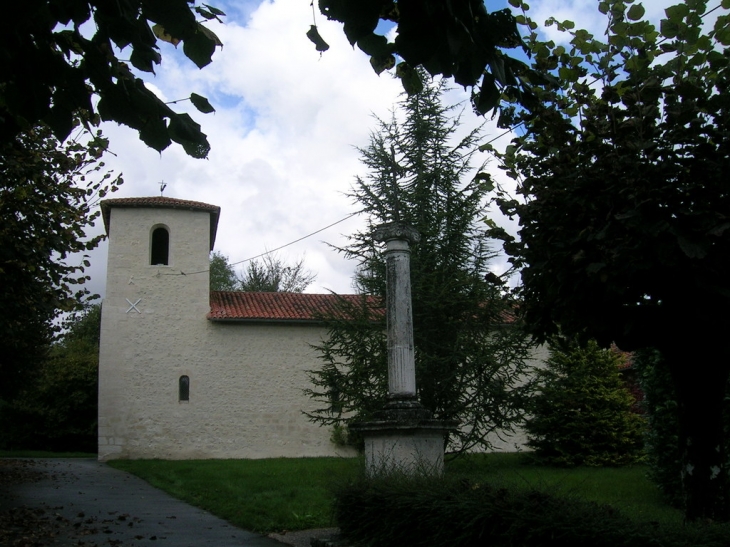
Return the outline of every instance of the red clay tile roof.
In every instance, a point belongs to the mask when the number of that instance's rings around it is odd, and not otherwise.
[[[210,295],[210,312],[207,319],[215,321],[288,322],[318,322],[322,314],[336,313],[340,309],[338,305],[343,298],[347,304],[360,305],[365,298],[365,304],[372,308],[376,316],[383,317],[385,311],[377,297],[358,295],[314,294],[277,292],[223,292],[213,291]]]
[[[110,234],[110,216],[112,207],[127,208],[161,208],[184,209],[194,211],[210,212],[210,248],[212,251],[216,235],[218,222],[221,207],[200,202],[173,198],[161,196],[152,196],[150,197],[114,198],[101,200],[101,210],[106,232]]]

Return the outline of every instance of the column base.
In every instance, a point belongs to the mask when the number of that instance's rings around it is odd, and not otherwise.
[[[451,420],[417,419],[379,420],[355,423],[349,427],[363,436],[364,444],[366,475],[371,476],[393,473],[441,475],[444,467],[444,448],[446,434],[458,427],[458,421]]]

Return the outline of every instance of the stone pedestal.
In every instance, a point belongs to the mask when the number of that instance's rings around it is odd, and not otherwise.
[[[388,340],[388,402],[372,421],[354,424],[350,427],[364,437],[365,446],[366,472],[370,475],[395,472],[439,474],[443,472],[444,447],[446,434],[457,427],[458,422],[437,420],[417,401],[411,301],[410,264],[410,244],[418,242],[421,237],[414,229],[401,223],[391,223],[377,227],[374,233],[374,239],[385,243],[387,282],[386,301]]]
[[[431,413],[418,402],[415,396],[410,398],[401,396],[390,400],[380,412],[376,413],[375,420],[353,424],[350,428],[361,434],[364,439],[366,473],[370,476],[383,473],[401,472],[411,474],[430,474],[439,475],[443,473],[444,449],[446,435],[458,426],[458,421],[433,420]]]
[[[364,438],[366,474],[370,476],[398,472],[409,474],[420,474],[439,475],[443,473],[444,463],[444,447],[445,435],[457,426],[456,422],[451,423],[440,420],[427,419],[415,422],[393,421],[373,421],[360,423],[353,426]]]

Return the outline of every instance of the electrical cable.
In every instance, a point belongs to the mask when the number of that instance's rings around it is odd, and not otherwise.
[[[319,233],[345,221],[354,216],[362,213],[364,211],[357,211],[350,214],[345,217],[313,232],[278,247],[255,256],[251,257],[230,264],[228,265],[233,266],[248,262],[272,253],[285,248],[301,241]],[[193,275],[207,272],[211,269],[201,270],[201,271],[186,273],[181,271],[180,273],[167,273],[163,275]]]

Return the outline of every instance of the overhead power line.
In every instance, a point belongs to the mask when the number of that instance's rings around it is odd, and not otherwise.
[[[299,242],[319,233],[344,221],[362,212],[361,210],[348,215],[345,217],[335,222],[313,232],[299,238],[274,249],[265,252],[255,256],[230,264],[232,266],[241,264],[259,258],[277,251]]]
[[[268,250],[258,255],[241,260],[230,264],[230,266],[234,266],[257,259],[285,248],[313,236],[319,233],[345,221],[354,216],[364,212],[362,211],[356,211],[326,226],[285,244],[270,250]],[[199,271],[186,273],[187,272],[173,273],[168,273],[163,275],[194,275],[211,271],[209,269]]]

